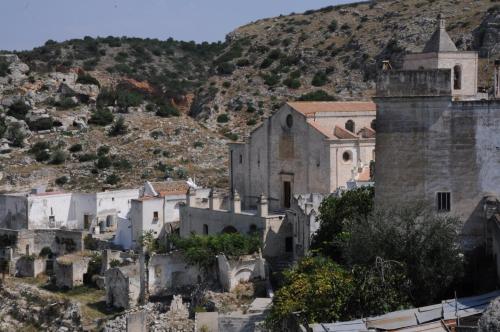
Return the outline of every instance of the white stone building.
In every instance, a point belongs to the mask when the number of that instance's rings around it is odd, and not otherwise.
[[[346,187],[347,183],[375,159],[375,104],[371,102],[291,102],[286,104],[275,114],[269,118],[259,127],[253,131],[246,143],[234,143],[230,145],[230,177],[231,191],[235,190],[239,192],[245,209],[255,208],[259,196],[263,193],[268,197],[270,210],[282,210],[290,207],[291,198],[294,194],[311,193],[320,193],[327,194],[335,191],[341,187]]]
[[[139,197],[139,189],[109,191],[94,193],[80,193],[48,192],[42,189],[38,189],[28,193],[16,193],[0,195],[0,228],[13,229],[17,230],[24,229],[34,230],[39,229],[49,229],[62,228],[86,230],[97,233],[102,229],[113,228],[117,217],[127,217],[131,204],[131,200]]]

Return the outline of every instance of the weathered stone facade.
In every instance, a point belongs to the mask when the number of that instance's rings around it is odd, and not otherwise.
[[[72,254],[59,257],[56,261],[54,267],[56,282],[57,287],[64,288],[73,288],[77,286],[83,285],[83,276],[87,273],[88,267],[90,261],[90,257],[84,255],[76,254]]]
[[[218,274],[219,281],[225,291],[232,291],[241,282],[247,282],[255,279],[266,280],[266,263],[259,253],[254,255],[242,256],[235,259],[229,259],[224,255],[217,256]]]
[[[291,195],[301,193],[331,193],[344,186],[360,168],[374,160],[375,132],[375,105],[370,102],[292,102],[286,104],[252,133],[246,144],[236,143],[230,145],[230,176],[231,190],[237,190],[241,196],[244,209],[255,208],[259,195],[263,193],[270,199],[270,210],[289,208]]]
[[[500,174],[498,170],[500,159],[498,152],[500,141],[498,134],[500,127],[500,100],[471,99],[467,91],[468,100],[456,100],[466,98],[457,98],[452,75],[448,65],[439,65],[434,69],[388,72],[380,78],[377,89],[377,96],[374,100],[377,105],[377,163],[375,172],[376,186],[376,205],[381,206],[396,206],[417,201],[424,201],[437,211],[453,214],[461,218],[464,224],[463,233],[465,246],[474,246],[480,243],[485,235],[485,222],[482,214],[483,198],[489,193],[498,193],[500,189]],[[473,64],[463,62],[463,73],[469,73],[463,80],[474,81],[467,76],[476,70]],[[456,54],[458,63],[461,54],[449,52],[445,55],[451,58]]]
[[[134,307],[138,304],[141,294],[141,286],[140,269],[137,263],[129,266],[113,268],[106,271],[105,276],[106,300],[107,305],[119,308],[128,309]]]

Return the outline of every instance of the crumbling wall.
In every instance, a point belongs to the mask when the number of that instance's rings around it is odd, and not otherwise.
[[[28,229],[27,204],[25,196],[12,196],[0,195],[0,228],[17,229]]]
[[[193,266],[186,263],[184,256],[180,252],[176,252],[168,254],[156,254],[151,257],[149,263],[149,278],[148,287],[150,295],[160,295],[168,292],[175,288],[185,286],[192,286],[197,284],[206,278],[197,266]]]
[[[118,308],[128,309],[136,306],[138,303],[140,295],[140,282],[139,269],[135,266],[130,267],[118,268],[112,268],[105,272],[106,304]]]
[[[225,291],[231,291],[241,282],[246,282],[257,278],[265,280],[266,278],[265,260],[257,254],[252,256],[253,255],[242,256],[237,259],[228,260],[225,255],[221,255],[217,256],[218,270],[218,275],[220,283]]]
[[[73,288],[80,285],[83,285],[83,276],[87,272],[90,259],[89,257],[82,257],[69,263],[62,261],[58,259],[55,263],[54,269],[56,280],[56,285],[61,288]]]
[[[21,277],[36,277],[40,274],[45,272],[46,268],[46,260],[42,258],[35,258],[32,256],[22,256],[17,260],[16,265],[16,276]]]

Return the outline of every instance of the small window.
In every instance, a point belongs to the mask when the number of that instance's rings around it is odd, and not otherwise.
[[[293,124],[293,117],[290,113],[288,116],[287,114],[286,120],[286,124],[288,128],[292,128]]]
[[[350,151],[346,151],[342,154],[342,158],[345,163],[346,161],[346,163],[351,161],[352,159],[352,153]]]
[[[154,211],[153,214],[153,221],[158,221],[159,217],[158,211]]]
[[[355,132],[355,124],[353,120],[348,120],[345,124],[345,129],[353,133]]]
[[[203,233],[204,235],[208,235],[208,226],[209,225],[205,224],[203,226]]]
[[[376,131],[376,120],[372,120],[370,125],[371,129],[374,129],[372,130]]]
[[[286,237],[285,240],[285,252],[293,252],[293,238],[291,237]]]
[[[440,212],[447,212],[451,211],[451,193],[449,192],[438,192],[437,195],[437,210]]]
[[[241,165],[243,161],[243,157],[241,153],[239,156],[239,162]]]
[[[461,71],[461,67],[459,65],[455,65],[453,69],[454,79],[454,89],[457,90],[461,90],[462,75]]]

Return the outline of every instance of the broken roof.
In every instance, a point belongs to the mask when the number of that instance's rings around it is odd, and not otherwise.
[[[316,113],[331,112],[376,112],[376,107],[375,103],[371,102],[351,101],[346,102],[289,102],[286,104],[298,112],[303,114],[307,116],[312,115]]]
[[[370,329],[412,332],[421,332],[426,331],[435,332],[448,331],[442,326],[441,322],[480,314],[484,311],[491,301],[500,296],[500,291],[496,291],[485,294],[463,298],[446,300],[439,304],[432,305],[423,307],[397,311],[374,317],[346,322],[311,324],[312,332],[353,332],[366,331]]]
[[[145,190],[145,196],[159,196],[164,197],[162,196],[177,195],[186,195],[189,188],[189,186],[186,181],[172,181],[154,182],[150,182],[146,181],[145,186],[149,186],[149,190]]]

